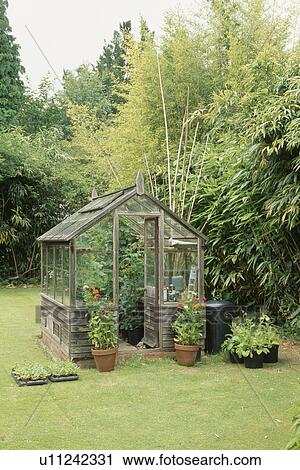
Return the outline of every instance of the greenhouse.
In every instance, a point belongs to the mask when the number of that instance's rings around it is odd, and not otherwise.
[[[104,301],[113,303],[120,353],[155,350],[159,352],[174,350],[173,335],[170,326],[180,300],[185,292],[196,292],[202,298],[204,291],[203,249],[207,238],[144,190],[143,176],[139,171],[135,185],[100,197],[94,192],[91,202],[63,221],[40,237],[42,263],[41,321],[42,341],[56,357],[67,357],[75,359],[91,358],[86,312],[83,294],[86,287],[94,289]]]

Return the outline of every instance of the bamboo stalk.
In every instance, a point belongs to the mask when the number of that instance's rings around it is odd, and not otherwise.
[[[169,142],[168,127],[166,110],[164,94],[163,87],[161,72],[160,64],[159,59],[159,55],[157,51],[157,63],[159,79],[160,88],[162,101],[163,110],[165,127],[166,148],[167,154],[168,177],[168,181],[169,201],[169,208],[172,209],[172,199],[171,180],[171,166],[170,157]]]
[[[185,201],[187,190],[188,183],[190,171],[192,163],[193,156],[196,143],[196,140],[198,132],[199,126],[199,122],[197,122],[197,123],[194,135],[193,142],[190,154],[189,163],[188,161],[188,166],[186,174],[184,187],[182,200],[181,211],[181,217],[183,217],[184,209],[185,205]]]
[[[207,136],[205,147],[201,163],[195,188],[192,195],[191,204],[189,209],[187,221],[189,222],[190,221],[194,206],[197,192],[199,187],[204,161],[207,150],[208,143],[208,139],[209,137]]]
[[[178,205],[177,211],[179,212],[179,209],[182,201],[182,197],[183,185],[185,169],[185,165],[187,153],[188,132],[189,132],[188,118],[189,108],[189,88],[188,86],[187,97],[187,104],[186,109],[187,119],[185,129],[185,136],[184,149],[182,163],[182,168],[180,184],[179,196]]]
[[[185,110],[182,122],[181,132],[178,149],[176,163],[174,178],[173,187],[173,211],[175,211],[176,205],[176,190],[177,178],[178,174],[180,157],[183,138],[186,120],[187,118],[187,107],[185,107]]]
[[[151,174],[149,166],[148,159],[145,153],[144,156],[145,164],[147,172],[150,185],[152,195],[155,196],[154,191],[153,183]]]

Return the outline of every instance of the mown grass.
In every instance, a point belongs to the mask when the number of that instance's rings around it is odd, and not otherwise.
[[[226,363],[218,356],[203,358],[202,363],[194,368],[179,367],[173,360],[167,359],[149,361],[137,358],[120,365],[112,373],[100,374],[94,369],[82,370],[79,382],[59,383],[38,387],[17,387],[9,374],[16,361],[32,360],[46,364],[49,359],[38,342],[39,326],[35,322],[35,306],[38,302],[38,289],[0,289],[0,449],[256,449],[283,449],[290,439],[291,416],[288,409],[300,399],[300,377],[299,354],[297,348],[290,346],[281,354],[279,365],[269,365],[262,370],[248,370]]]

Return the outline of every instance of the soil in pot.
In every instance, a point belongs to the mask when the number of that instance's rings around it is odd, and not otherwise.
[[[190,367],[190,366],[194,366],[195,364],[197,353],[199,349],[199,345],[191,345],[193,346],[182,345],[175,343],[176,359],[178,364]]]
[[[127,332],[128,336],[128,341],[130,345],[136,346],[142,339],[144,335],[144,327],[142,326],[137,328],[136,328]]]
[[[279,345],[273,345],[270,349],[269,353],[265,353],[263,356],[263,362],[266,363],[277,363],[278,361],[278,355]]]
[[[104,350],[96,349],[92,349],[91,351],[95,361],[96,367],[99,372],[108,372],[113,370],[115,366],[117,352],[118,348],[113,348],[111,349]]]
[[[249,356],[244,358],[244,363],[246,368],[256,369],[258,368],[262,368],[263,366],[263,354],[258,355],[257,353],[253,353],[253,357],[252,358]]]
[[[231,353],[230,351],[229,356],[231,364],[232,363],[239,364],[237,363],[242,364],[244,363],[244,358],[242,357],[240,358],[235,352]]]

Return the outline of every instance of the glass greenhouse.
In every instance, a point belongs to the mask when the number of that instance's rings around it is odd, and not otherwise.
[[[204,294],[203,251],[206,238],[199,232],[152,196],[144,191],[143,178],[140,172],[137,177],[136,186],[117,191],[107,195],[93,198],[91,202],[38,238],[41,243],[42,272],[41,277],[41,327],[43,341],[55,356],[63,358],[85,359],[90,357],[90,345],[87,333],[87,320],[83,297],[84,286],[88,286],[100,292],[102,298],[113,303],[118,333],[120,338],[119,351],[125,353],[137,351],[136,345],[142,350],[173,351],[174,345],[170,324],[176,310],[176,306],[185,291],[196,291],[200,297]]]

